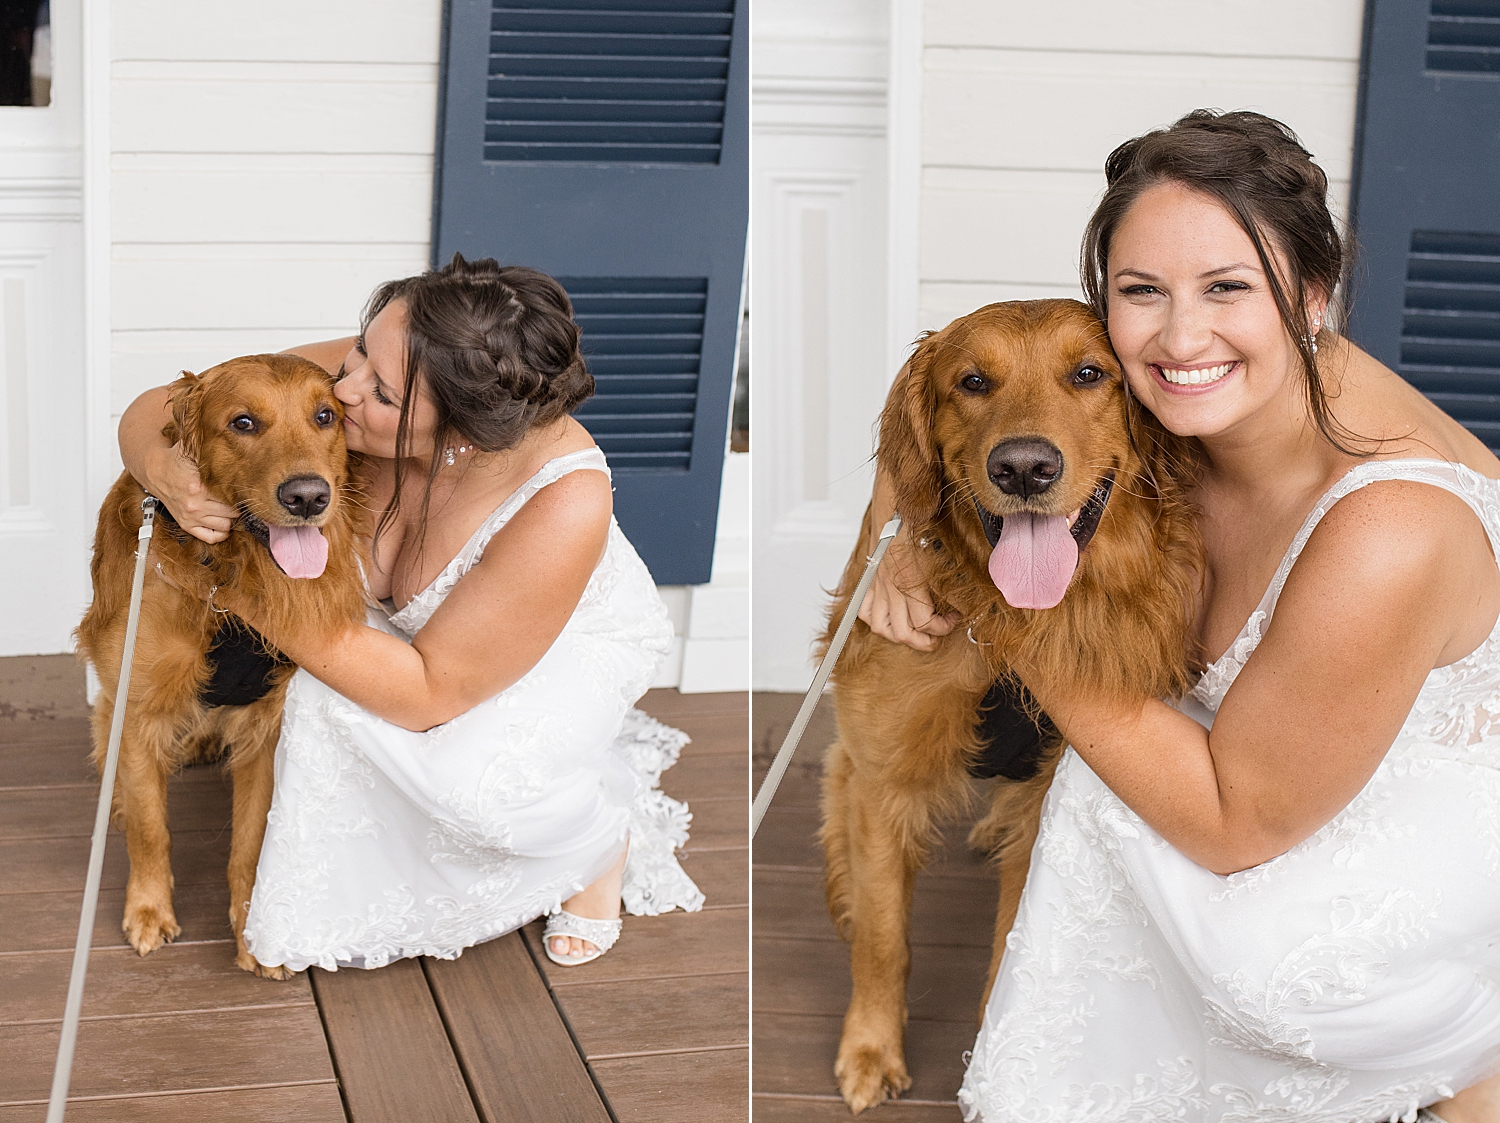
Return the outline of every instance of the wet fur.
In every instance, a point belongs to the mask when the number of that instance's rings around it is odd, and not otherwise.
[[[205,708],[198,698],[210,675],[207,653],[222,618],[207,602],[211,586],[235,587],[255,600],[283,636],[306,628],[325,635],[364,618],[353,533],[355,506],[348,483],[341,407],[332,394],[329,375],[313,363],[289,356],[263,355],[232,360],[197,376],[186,372],[173,388],[173,422],[166,433],[196,459],[210,492],[271,525],[317,524],[329,542],[328,568],[316,579],[289,580],[266,549],[238,520],[227,540],[211,547],[183,533],[158,513],[151,542],[151,556],[146,575],[112,811],[114,824],[124,832],[131,864],[122,925],[131,945],[143,956],[181,934],[173,909],[166,780],[185,765],[222,759],[233,780],[233,826],[228,876],[237,965],[264,977],[289,979],[291,971],[259,965],[244,945],[243,930],[271,798],[273,757],[291,665],[276,670],[273,690],[252,705]],[[145,492],[127,472],[116,481],[100,510],[91,569],[95,597],[77,632],[80,655],[94,665],[102,688],[93,710],[94,763],[102,769],[113,711]],[[313,519],[293,518],[277,503],[276,490],[286,479],[320,474],[334,486],[328,509]],[[232,431],[228,422],[246,412],[260,425],[255,435]],[[332,426],[319,426],[314,417],[326,405],[338,416]]]
[[[940,543],[920,554],[937,611],[959,613],[964,620],[929,653],[884,640],[857,621],[833,675],[839,735],[825,758],[822,840],[826,856],[828,908],[840,935],[851,943],[852,992],[835,1069],[845,1101],[856,1113],[910,1087],[904,1059],[905,991],[910,962],[907,940],[913,880],[941,826],[975,798],[967,769],[978,757],[977,710],[991,684],[1007,675],[1015,654],[1065,693],[1132,698],[1180,696],[1197,661],[1189,620],[1200,591],[1203,549],[1185,492],[1194,471],[1193,449],[1126,400],[1121,372],[1099,321],[1078,302],[1055,300],[989,305],[924,339],[891,390],[880,424],[880,459],[912,536]],[[991,550],[972,499],[1001,515],[1023,509],[1058,515],[1078,510],[1109,468],[1117,472],[1114,492],[1061,604],[1046,611],[1009,607],[987,571]],[[1000,898],[983,1010],[1017,911],[1045,796],[1063,746],[1048,745],[1039,775],[1026,782],[996,780],[985,797],[989,807],[968,841],[999,864]],[[984,469],[989,450],[1004,438],[1045,436],[1064,453],[1064,474],[1049,490],[1027,503],[994,487]],[[871,529],[870,512],[842,577],[821,644],[826,649],[865,565]],[[1100,384],[1076,385],[1071,375],[1087,362],[1108,373]],[[990,385],[983,395],[964,391],[961,380],[976,372]]]

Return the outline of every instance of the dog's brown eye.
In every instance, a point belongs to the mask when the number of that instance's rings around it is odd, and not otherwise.
[[[960,385],[964,390],[974,393],[981,393],[986,391],[989,387],[987,380],[979,374],[972,373],[962,378]]]
[[[319,426],[326,427],[334,423],[335,417],[334,411],[329,408],[325,407],[318,412],[315,416],[315,421]]]
[[[239,415],[233,419],[230,423],[231,428],[241,432],[247,433],[255,431],[256,425],[253,419],[247,415]]]
[[[1074,373],[1072,377],[1073,383],[1081,385],[1095,383],[1106,377],[1105,373],[1099,368],[1091,366],[1084,366]]]

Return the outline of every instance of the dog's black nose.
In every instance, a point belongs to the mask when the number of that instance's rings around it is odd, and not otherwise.
[[[303,476],[287,480],[277,490],[278,501],[292,515],[304,518],[314,518],[327,508],[331,498],[331,484],[319,476]]]
[[[1063,470],[1063,458],[1061,452],[1048,441],[1034,436],[1005,440],[993,448],[987,459],[987,473],[994,484],[1006,493],[1026,498],[1042,493],[1059,478]]]

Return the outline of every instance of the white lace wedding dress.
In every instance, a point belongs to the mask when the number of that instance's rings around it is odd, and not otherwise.
[[[967,1120],[1090,1123],[1181,1120],[1193,1123],[1356,1123],[1414,1119],[1417,1110],[1500,1069],[1500,632],[1499,625],[1472,655],[1430,674],[1387,756],[1356,799],[1316,834],[1270,862],[1229,876],[1217,876],[1184,857],[1120,802],[1070,748],[1049,793],[1020,910],[959,1098]],[[1323,514],[1342,497],[1377,480],[1417,480],[1458,494],[1476,511],[1494,544],[1500,542],[1500,484],[1441,460],[1400,460],[1359,464],[1320,500],[1293,542],[1262,602],[1228,652],[1206,672],[1182,707],[1206,726],[1261,637],[1292,565]]]
[[[700,908],[704,897],[675,861],[674,848],[686,841],[690,812],[655,787],[688,738],[630,707],[649,686],[671,643],[672,629],[649,573],[612,519],[606,550],[571,618],[539,663],[513,686],[445,724],[418,734],[375,717],[301,670],[290,683],[275,764],[275,790],[245,934],[249,949],[265,965],[375,968],[405,956],[455,957],[465,948],[508,932],[543,914],[605,872],[630,838],[622,897],[627,911],[637,914]],[[574,470],[608,471],[602,452],[590,448],[551,460],[489,516],[437,580],[389,619],[372,609],[370,623],[410,641],[481,555],[490,539],[540,489]]]

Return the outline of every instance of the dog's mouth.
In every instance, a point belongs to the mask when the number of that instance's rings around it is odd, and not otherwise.
[[[291,579],[319,578],[325,570],[328,558],[328,542],[318,527],[309,524],[287,527],[268,524],[242,506],[240,510],[240,522],[244,529],[265,546],[278,566]]]
[[[974,502],[992,551],[987,569],[1008,604],[1015,608],[1044,609],[1055,607],[1066,593],[1083,550],[1095,534],[1115,483],[1114,471],[1106,473],[1084,504],[1073,515],[1047,515],[1024,511],[1001,517],[987,510],[976,496]]]

